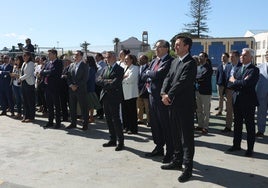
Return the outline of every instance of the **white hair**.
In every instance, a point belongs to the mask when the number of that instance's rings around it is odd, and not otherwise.
[[[255,51],[253,49],[249,48],[243,48],[242,51],[249,52],[252,57],[256,56],[255,55]]]

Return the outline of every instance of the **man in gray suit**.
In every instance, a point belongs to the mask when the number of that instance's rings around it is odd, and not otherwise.
[[[69,88],[69,100],[70,108],[71,124],[65,129],[69,129],[76,128],[77,122],[77,102],[79,102],[83,119],[83,128],[82,128],[84,131],[88,129],[89,110],[88,107],[86,95],[87,95],[87,91],[88,69],[88,65],[82,61],[83,56],[83,52],[79,50],[78,50],[75,55],[75,62],[71,64],[68,73],[67,77],[67,81]]]
[[[260,72],[259,74],[259,78],[256,89],[258,101],[259,101],[259,105],[257,108],[257,120],[258,132],[256,133],[256,137],[263,137],[264,135],[266,124],[266,119],[268,107],[268,49],[265,56],[266,60],[266,61],[258,66]]]

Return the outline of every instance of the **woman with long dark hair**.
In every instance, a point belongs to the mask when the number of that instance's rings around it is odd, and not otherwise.
[[[21,69],[21,75],[19,78],[19,79],[21,83],[23,100],[24,111],[23,114],[23,118],[22,122],[26,122],[25,123],[29,122],[33,122],[35,117],[35,86],[34,67],[34,63],[32,60],[32,54],[29,52],[24,52],[23,57],[24,62]]]
[[[101,106],[97,95],[95,92],[95,75],[97,71],[97,67],[96,62],[93,56],[87,56],[86,61],[89,67],[89,72],[87,84],[87,94],[89,109],[89,123],[93,123],[94,121],[93,113],[95,108],[97,110],[101,108]]]
[[[23,59],[22,55],[17,55],[15,58],[15,62],[14,64],[12,73],[10,73],[10,75],[12,79],[12,87],[15,98],[16,105],[17,109],[17,113],[15,117],[17,119],[21,119],[22,115],[22,97],[21,84],[19,80],[19,77],[21,73],[21,68],[23,63]]]

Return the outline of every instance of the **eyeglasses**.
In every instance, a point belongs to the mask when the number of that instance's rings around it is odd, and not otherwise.
[[[166,48],[167,47],[161,46],[155,46],[154,49]]]

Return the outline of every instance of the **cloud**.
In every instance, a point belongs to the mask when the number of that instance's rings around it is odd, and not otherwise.
[[[3,37],[12,38],[13,38],[21,40],[24,40],[29,37],[25,34],[21,34],[11,33],[7,33],[3,35],[5,36]]]

